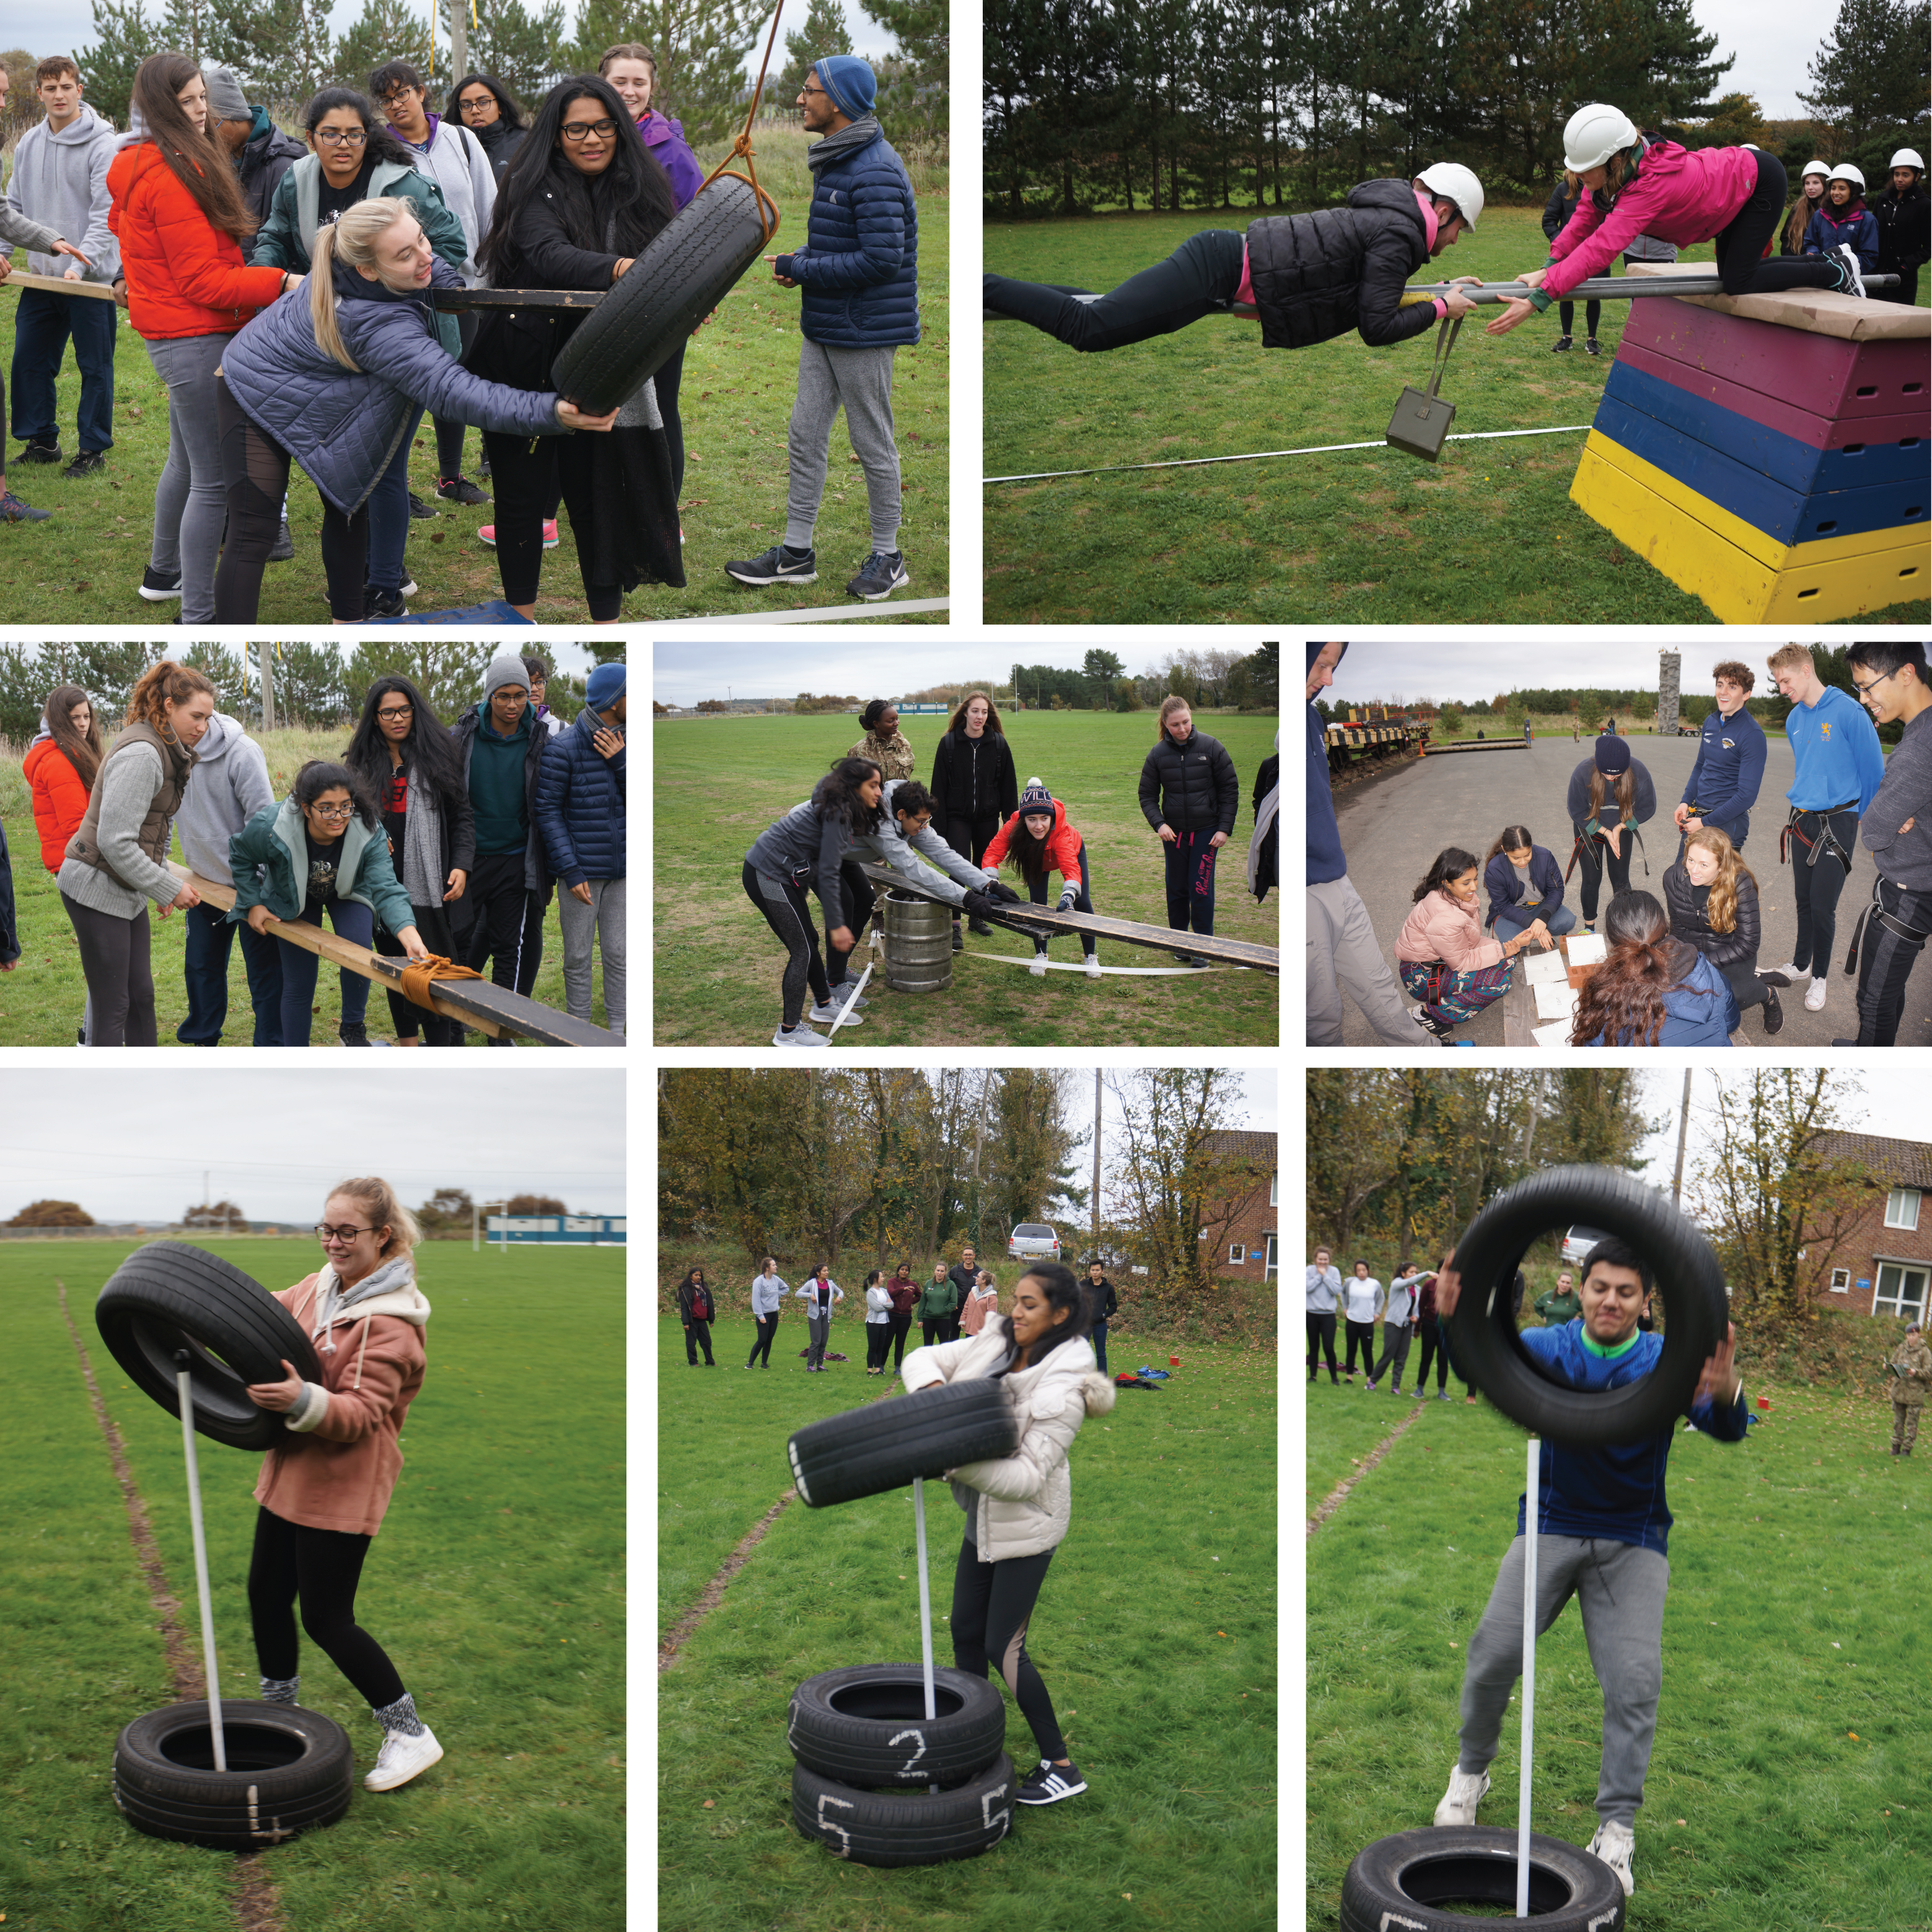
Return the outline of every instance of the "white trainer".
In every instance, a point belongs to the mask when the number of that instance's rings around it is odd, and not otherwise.
[[[410,1736],[398,1732],[386,1732],[376,1765],[364,1778],[364,1788],[379,1792],[394,1789],[411,1780],[440,1760],[445,1753],[432,1732],[425,1726],[418,1735]]]
[[[827,1044],[826,1036],[814,1031],[810,1028],[801,1024],[788,1032],[782,1028],[773,1034],[772,1043],[776,1047],[796,1049],[824,1048]]]
[[[1084,969],[1086,975],[1089,979],[1098,979],[1102,976],[1102,971],[1096,955],[1089,955],[1086,957]]]
[[[1829,983],[1823,975],[1814,976],[1806,991],[1803,1004],[1808,1010],[1815,1012],[1821,1010],[1826,1006]]]
[[[1630,1828],[1610,1821],[1604,1821],[1586,1850],[1609,1866],[1616,1875],[1627,1898],[1634,1894],[1634,1886],[1633,1869],[1635,1835]]]
[[[839,1019],[846,1010],[847,1002],[835,996],[832,1000],[816,1005],[809,1010],[807,1017],[815,1022],[827,1023]],[[847,1027],[863,1024],[863,1016],[855,1010],[843,1022]]]
[[[1047,970],[1047,960],[1045,954],[1036,954],[1029,964],[1029,973],[1034,976],[1045,976]]]
[[[1488,1773],[1464,1774],[1459,1766],[1453,1770],[1448,1790],[1436,1808],[1432,1822],[1437,1826],[1472,1826],[1477,1822],[1477,1808],[1480,1798],[1491,1787]]]
[[[1778,986],[1786,986],[1802,983],[1810,979],[1812,976],[1809,968],[1800,968],[1788,962],[1774,967],[1759,969],[1759,976]]]

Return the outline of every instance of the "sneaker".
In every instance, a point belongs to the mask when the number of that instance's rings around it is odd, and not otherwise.
[[[1834,253],[1835,262],[1848,278],[1850,286],[1847,292],[1858,298],[1866,298],[1867,292],[1858,257],[1850,244],[1840,244]]]
[[[1374,1393],[1376,1386],[1374,1382],[1370,1380],[1364,1384],[1364,1393]]]
[[[440,500],[466,506],[479,506],[490,500],[488,495],[470,482],[466,478],[460,475],[454,478],[440,478],[436,487],[436,496]]]
[[[1567,334],[1558,337],[1552,345],[1551,353],[1569,352],[1573,349],[1573,339],[1571,336]]]
[[[62,477],[69,480],[77,480],[102,470],[106,467],[104,452],[82,451],[62,470]]]
[[[52,512],[33,508],[10,490],[0,490],[0,522],[17,523],[50,520]],[[175,594],[178,594],[178,584]]]
[[[905,568],[902,553],[897,550],[890,554],[872,553],[845,587],[849,593],[864,601],[881,601],[895,590],[909,586],[910,577]]]
[[[24,443],[14,460],[16,463],[32,464],[51,464],[62,462],[64,453],[56,442],[52,445],[31,441]]]
[[[1635,1834],[1630,1828],[1610,1821],[1604,1821],[1586,1850],[1608,1866],[1616,1875],[1627,1898],[1633,1894],[1634,1888],[1633,1868]]]
[[[1828,982],[1823,975],[1814,976],[1804,995],[1804,1004],[1807,1010],[1814,1012],[1821,1010],[1826,1004],[1828,990]]]
[[[1033,1772],[1015,1794],[1016,1802],[1030,1805],[1050,1804],[1085,1792],[1088,1788],[1084,1780],[1071,1763],[1062,1767],[1045,1761]]]
[[[1172,956],[1178,964],[1181,966],[1191,968],[1195,963],[1194,957],[1188,952],[1176,950]]]
[[[811,1008],[807,1016],[814,1022],[825,1023],[844,1018],[844,1024],[849,1026],[864,1024],[862,1017],[854,1012],[847,1017],[845,1002],[834,998]]]
[[[1188,955],[1185,962],[1190,968],[1196,970],[1207,970],[1212,964],[1208,958],[1197,955]]]
[[[404,580],[398,587],[399,594],[405,598],[416,595],[419,589],[418,584],[406,571]]]
[[[1344,1382],[1349,1385],[1354,1385],[1354,1376],[1352,1370],[1345,1373],[1343,1378]]]
[[[1808,968],[1799,968],[1792,963],[1788,962],[1775,967],[1762,970],[1759,976],[1775,988],[1786,987],[1808,981],[1812,976]]]
[[[857,993],[857,981],[848,980],[830,988],[830,1004],[838,1006],[849,1006],[854,1012],[863,1010],[870,1002]]]
[[[1445,1390],[1439,1392],[1438,1400],[1444,1402],[1452,1402],[1453,1398],[1448,1391]]]
[[[1468,1827],[1475,1826],[1479,1801],[1491,1786],[1488,1773],[1466,1774],[1457,1766],[1453,1771],[1447,1792],[1436,1810],[1432,1822],[1438,1827]]]
[[[1764,1030],[1767,1036],[1774,1036],[1781,1030],[1784,1022],[1783,1010],[1774,988],[1766,984],[1764,1006]]]
[[[1448,1038],[1454,1031],[1453,1024],[1420,1006],[1413,1010],[1412,1016],[1422,1028],[1438,1040]]]
[[[801,1024],[788,1031],[782,1027],[772,1035],[772,1044],[776,1047],[808,1049],[824,1048],[827,1043],[826,1036]]]
[[[280,522],[276,539],[268,554],[267,561],[271,562],[292,561],[295,554],[291,530],[284,517]]]
[[[1045,976],[1047,971],[1047,959],[1044,954],[1036,953],[1030,962],[1028,969],[1030,974],[1034,976]]]
[[[1586,350],[1592,357],[1600,357],[1602,352],[1599,342],[1594,336],[1586,338]]]
[[[363,1780],[365,1788],[375,1791],[390,1790],[410,1780],[438,1762],[445,1754],[430,1730],[425,1726],[420,1733],[412,1736],[398,1732],[386,1732],[376,1765]]]
[[[368,1048],[370,1044],[367,1031],[366,1023],[341,1022],[338,1025],[338,1038],[341,1045],[346,1047]]]
[[[363,614],[364,620],[388,619],[407,614],[407,604],[401,590],[365,586]]]
[[[1086,976],[1091,980],[1096,980],[1102,977],[1102,970],[1099,963],[1096,955],[1090,953],[1085,956],[1084,969]]]
[[[542,547],[547,550],[558,547],[560,538],[556,520],[550,519],[543,523]],[[478,539],[487,546],[494,548],[496,541],[496,528],[494,523],[481,526],[476,532]]]
[[[976,916],[968,918],[967,929],[976,935],[989,938],[994,936],[994,929],[989,922],[982,918]]]
[[[440,513],[432,506],[411,491],[408,495],[409,515],[411,520],[428,520],[438,517]]]
[[[1426,1394],[1425,1390],[1418,1388],[1412,1392],[1412,1400],[1426,1400]]]
[[[145,601],[158,602],[181,597],[182,594],[182,581],[178,571],[171,576],[164,576],[150,566],[145,569],[138,592]]]
[[[727,562],[724,566],[726,573],[736,581],[752,587],[762,587],[783,583],[811,583],[816,580],[815,551],[809,548],[800,551],[780,543],[751,560]]]

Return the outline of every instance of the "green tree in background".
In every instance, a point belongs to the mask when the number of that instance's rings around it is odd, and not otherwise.
[[[148,15],[144,0],[90,0],[94,40],[75,53],[89,104],[119,128],[126,128],[133,79],[142,61],[168,45],[161,35],[160,20]]]
[[[610,45],[632,40],[648,46],[656,60],[658,78],[652,105],[658,112],[682,122],[687,140],[695,146],[718,140],[742,118],[751,75],[744,68],[766,15],[760,0],[582,0],[571,51],[574,71],[595,72],[602,52]]]
[[[394,674],[408,677],[427,699],[445,727],[452,725],[463,710],[478,700],[489,650],[454,640],[422,638],[406,640],[399,632],[359,640],[341,675],[344,694],[350,712],[358,717],[369,687],[380,675]]]
[[[1932,18],[1924,0],[1915,5],[1894,0],[1842,0],[1835,20],[1807,68],[1814,90],[1798,98],[1816,118],[1828,124],[1851,148],[1862,148],[1874,134],[1903,134],[1924,121],[1927,104],[1927,45]]]
[[[768,89],[767,100],[772,106],[789,106],[796,98],[810,65],[818,58],[836,55],[849,55],[853,50],[842,8],[835,0],[809,0],[802,22],[797,32],[785,33],[783,41],[788,58],[784,69]]]
[[[897,45],[895,58],[874,65],[879,70],[880,87],[875,110],[890,137],[902,140],[915,128],[943,140],[948,126],[950,88],[950,8],[946,0],[861,0],[867,14],[892,33]]]
[[[403,0],[364,0],[362,11],[337,40],[332,58],[333,77],[336,82],[367,94],[370,74],[392,58],[406,61],[427,77],[430,76],[429,16],[411,10]],[[434,80],[431,79],[428,106],[433,111],[439,106]],[[442,42],[438,51],[446,63],[447,41]]]

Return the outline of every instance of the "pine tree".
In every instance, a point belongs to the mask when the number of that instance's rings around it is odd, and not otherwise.
[[[800,30],[784,35],[784,49],[789,58],[783,72],[768,84],[766,100],[775,106],[789,106],[802,89],[808,69],[817,59],[836,55],[849,55],[854,50],[838,0],[810,0]]]
[[[656,111],[681,121],[687,140],[694,146],[718,140],[742,116],[751,79],[744,66],[766,15],[763,0],[581,0],[572,54],[579,71],[594,72],[603,50],[611,44],[632,40],[650,47],[657,62],[658,81],[652,104]]]
[[[410,11],[404,0],[365,0],[362,13],[336,40],[332,59],[334,76],[339,83],[367,92],[370,74],[391,59],[407,60],[426,76],[430,74],[429,21],[426,15]],[[437,105],[432,83],[430,108]]]
[[[1798,95],[1815,118],[1828,124],[1848,147],[1859,148],[1874,133],[1894,128],[1904,131],[1925,111],[1928,6],[1900,3],[1900,0],[1842,0],[1830,34],[1808,66],[1814,92]]]
[[[860,0],[868,15],[893,34],[896,40],[895,64],[883,75],[876,109],[883,124],[899,138],[913,125],[920,128],[928,138],[945,139],[949,122],[950,70],[950,8],[946,0]]]
[[[495,75],[532,112],[556,80],[573,69],[564,66],[565,16],[562,0],[551,0],[528,11],[519,0],[478,0],[475,22],[469,21],[470,0],[456,0],[467,30],[466,70]],[[450,21],[451,0],[442,0],[446,31]]]
[[[168,46],[158,22],[148,15],[145,0],[91,0],[94,40],[76,54],[89,106],[121,128],[127,127],[132,81],[142,61]]]

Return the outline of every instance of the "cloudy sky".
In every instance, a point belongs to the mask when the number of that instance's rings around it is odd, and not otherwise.
[[[1843,1107],[1852,1130],[1884,1137],[1923,1141],[1928,1137],[1923,1077],[1902,1072],[1873,1071],[1836,1076],[1841,1090],[1854,1078],[1863,1090],[1862,1096],[1853,1094]],[[1644,1146],[1652,1166],[1644,1177],[1651,1184],[1669,1188],[1675,1166],[1678,1108],[1682,1095],[1683,1070],[1648,1071],[1646,1075],[1645,1110],[1651,1114],[1669,1114],[1667,1126]],[[1694,1166],[1699,1146],[1709,1135],[1708,1125],[1714,1102],[1717,1075],[1702,1068],[1693,1073],[1690,1132],[1686,1161],[1687,1176]]]
[[[1756,695],[1770,690],[1770,674],[1762,665],[1773,646],[1727,644],[1720,632],[1706,638],[1694,636],[1662,646],[1655,642],[1558,644],[1549,639],[1462,644],[1352,643],[1330,690],[1321,694],[1333,704],[1489,699],[1513,688],[1578,686],[1654,692],[1658,688],[1660,649],[1672,648],[1681,655],[1681,686],[1685,692],[1706,694],[1711,688],[1710,668],[1724,659],[1742,659],[1759,673]]]
[[[0,1121],[0,1221],[38,1198],[74,1199],[98,1220],[171,1220],[205,1198],[232,1200],[251,1220],[306,1224],[318,1219],[328,1186],[349,1174],[381,1174],[412,1208],[444,1186],[462,1187],[480,1201],[526,1191],[553,1195],[578,1213],[625,1213],[625,1078],[620,1070],[439,1070],[432,1105],[422,1102],[427,1083],[380,1082],[362,1071],[225,1070],[197,1065],[190,1079],[174,1070],[61,1070],[32,1075],[32,1106],[10,1107]]]

